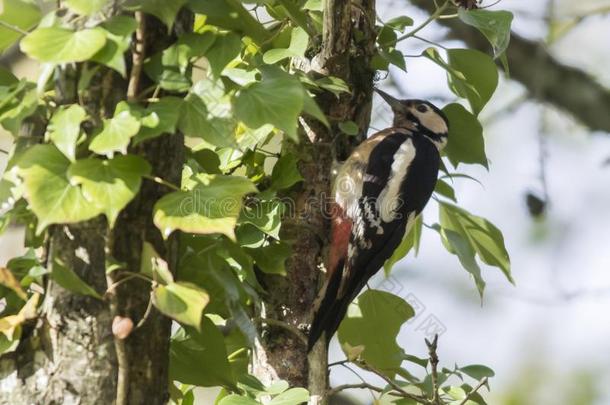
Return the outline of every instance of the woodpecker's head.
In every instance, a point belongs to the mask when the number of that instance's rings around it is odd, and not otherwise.
[[[412,130],[416,133],[426,136],[441,150],[446,146],[448,137],[449,123],[447,118],[443,112],[437,107],[428,101],[415,99],[403,100],[397,99],[378,89],[374,89],[391,107],[394,114],[394,119],[393,126],[406,128]]]

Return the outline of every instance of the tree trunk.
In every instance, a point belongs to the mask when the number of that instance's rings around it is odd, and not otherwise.
[[[375,45],[375,13],[374,0],[363,0],[358,4],[345,0],[327,0],[324,12],[324,29],[318,54],[310,61],[304,60],[299,67],[314,76],[322,74],[341,78],[349,85],[351,92],[338,98],[329,92],[317,96],[318,103],[331,122],[330,130],[314,120],[304,120],[299,143],[284,146],[300,157],[299,169],[304,180],[289,196],[294,203],[292,213],[282,222],[282,239],[292,242],[293,252],[286,264],[288,276],[263,275],[261,280],[268,293],[264,298],[261,317],[280,320],[305,331],[311,320],[314,304],[323,275],[320,269],[323,265],[328,243],[330,224],[324,209],[330,194],[332,164],[335,158],[344,159],[353,146],[365,138],[370,118],[374,71],[369,68]],[[308,363],[306,346],[291,332],[278,327],[264,326],[255,355],[254,373],[266,383],[280,378],[287,380],[291,386],[309,387],[311,395],[322,401],[328,386],[327,355],[325,345],[318,345],[312,352]],[[359,125],[360,136],[348,139],[340,135],[337,124],[351,120]]]
[[[151,285],[137,278],[120,284],[110,299],[100,300],[70,292],[49,280],[41,313],[35,325],[26,325],[18,350],[0,358],[0,379],[2,383],[1,404],[165,404],[168,400],[168,373],[170,321],[153,308],[141,327],[122,340],[114,337],[112,330],[113,318],[117,315],[130,318],[135,325],[141,320],[149,304]],[[144,180],[139,194],[121,214],[113,230],[109,233],[107,222],[101,217],[82,223],[52,226],[49,231],[47,253],[49,267],[56,260],[69,268],[102,296],[107,290],[106,262],[112,258],[124,263],[124,270],[135,273],[140,271],[142,246],[144,242],[151,243],[173,270],[175,262],[176,242],[164,242],[152,222],[152,206],[169,189],[156,183]],[[153,174],[175,184],[180,184],[184,142],[181,134],[168,134],[143,143],[129,151],[147,159],[153,168]],[[88,111],[100,121],[102,117],[112,115],[117,102],[126,99],[128,81],[107,68],[101,68],[87,94],[81,95]],[[151,55],[176,40],[161,22],[152,17],[144,17],[145,55]],[[56,88],[58,105],[78,101],[76,90],[81,66],[57,69]],[[174,32],[189,30],[192,25],[192,15],[183,11],[176,22]],[[29,136],[42,138],[45,125],[24,125]],[[142,77],[141,88],[150,84]],[[133,55],[128,52],[127,59],[131,61]]]

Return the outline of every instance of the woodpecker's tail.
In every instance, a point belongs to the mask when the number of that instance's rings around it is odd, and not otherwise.
[[[329,280],[321,303],[314,316],[311,326],[308,339],[308,352],[311,351],[316,342],[325,334],[324,338],[327,345],[338,328],[343,318],[352,299],[351,294],[346,294],[341,298],[337,300],[337,296],[343,272],[344,259],[342,259]]]

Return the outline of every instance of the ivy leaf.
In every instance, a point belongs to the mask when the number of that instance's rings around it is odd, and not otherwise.
[[[77,294],[90,296],[101,300],[102,298],[99,293],[86,283],[75,273],[58,260],[54,260],[52,265],[51,278],[59,285],[67,290]]]
[[[71,184],[68,180],[67,173],[70,162],[54,145],[45,144],[34,146],[24,153],[17,163],[19,175],[24,179],[25,196],[32,210],[36,215],[38,219],[37,233],[39,233],[50,224],[59,223],[74,223],[90,219],[102,213],[99,207],[84,197],[80,188]]]
[[[98,154],[112,157],[115,152],[119,152],[126,154],[130,139],[140,131],[141,124],[137,117],[129,110],[124,110],[119,112],[111,119],[104,119],[103,128],[92,140],[89,146],[90,150]]]
[[[385,25],[391,27],[392,29],[397,30],[401,32],[403,32],[405,28],[409,26],[413,26],[414,22],[412,18],[407,16],[399,16],[394,18],[393,18],[386,22]]]
[[[510,259],[504,244],[504,239],[500,230],[487,220],[481,217],[472,214],[454,205],[446,203],[439,203],[439,212],[441,227],[445,230],[450,230],[459,234],[466,238],[469,243],[482,261],[486,264],[500,268],[504,274],[511,283],[514,283],[511,275],[510,266]]]
[[[414,316],[414,311],[410,305],[401,298],[387,292],[369,289],[359,296],[349,307],[346,318],[342,321],[338,331],[338,338],[344,351],[349,347],[364,346],[364,351],[359,355],[366,363],[371,365],[392,379],[400,367],[405,355],[404,350],[397,344],[396,339],[401,327],[406,321]]]
[[[47,129],[46,137],[71,161],[75,161],[75,151],[78,138],[81,133],[80,126],[87,116],[86,111],[80,106],[75,104],[68,106],[60,106],[58,110],[52,116]]]
[[[0,267],[0,284],[10,289],[20,298],[25,301],[27,300],[27,295],[21,286],[19,282],[8,268],[4,267]]]
[[[108,219],[109,225],[113,226],[119,213],[135,196],[139,190],[142,176],[150,174],[151,166],[142,158],[132,155],[118,156],[110,160],[104,160],[92,158],[80,160],[70,166],[68,173],[71,183],[81,185],[85,197],[99,206]]]
[[[279,233],[281,225],[281,220],[285,210],[285,206],[283,202],[277,199],[273,199],[268,201],[260,201],[253,205],[250,205],[242,210],[239,220],[240,224],[245,223],[249,223],[255,226],[259,229],[275,239],[279,239]]]
[[[303,180],[303,178],[297,167],[298,159],[293,153],[286,153],[279,158],[272,171],[271,178],[271,185],[276,190],[286,189]]]
[[[453,103],[444,107],[443,110],[449,121],[449,140],[445,149],[445,153],[454,167],[458,167],[459,163],[479,164],[488,169],[488,164],[485,149],[483,134],[483,129],[476,117],[459,104]]]
[[[235,386],[235,380],[227,357],[227,353],[223,335],[218,328],[207,316],[202,316],[201,333],[191,328],[181,328],[172,336],[170,346],[170,359],[169,372],[171,380],[175,380],[187,384],[205,387],[220,386]],[[201,367],[202,363],[210,367]]]
[[[463,237],[460,233],[444,228],[440,228],[439,230],[443,244],[449,252],[457,256],[464,269],[470,273],[473,277],[480,296],[482,298],[486,284],[482,277],[481,270],[475,258],[475,252],[472,248],[467,239]]]
[[[78,31],[73,31],[65,28],[55,27],[36,28],[21,41],[20,47],[22,52],[35,59],[45,62],[60,64],[62,63],[79,62],[91,59],[106,43],[106,36],[104,30],[95,28]]]
[[[303,94],[303,87],[298,79],[278,69],[268,69],[263,69],[263,80],[255,83],[241,90],[234,101],[235,111],[238,118],[251,128],[258,128],[269,123],[282,130],[296,140],[297,119],[304,105]]]
[[[79,14],[86,15],[91,15],[96,13],[100,11],[104,7],[108,0],[66,0],[67,7]]]
[[[206,52],[205,56],[209,63],[213,76],[219,78],[223,70],[227,65],[230,62],[238,56],[241,50],[242,45],[241,38],[234,33],[228,32],[229,33],[218,34],[214,42]]]
[[[234,240],[234,228],[242,206],[242,199],[245,194],[257,191],[251,181],[243,177],[235,176],[205,175],[197,175],[195,186],[189,191],[179,191],[168,194],[163,197],[154,205],[154,222],[166,239],[174,230],[179,229],[185,232],[203,234],[222,233]]]
[[[451,49],[447,51],[450,66],[462,73],[464,79],[458,78],[454,75],[450,75],[450,84],[453,90],[457,95],[468,99],[473,111],[477,115],[487,103],[497,88],[498,82],[498,70],[492,59],[487,55],[479,51],[471,49]]]
[[[251,249],[253,248],[247,248],[246,250],[255,261],[259,268],[265,273],[270,274],[286,275],[285,262],[291,254],[292,250],[289,245],[279,242],[262,247]]]
[[[210,298],[206,291],[193,284],[184,282],[172,282],[165,285],[157,285],[153,290],[153,303],[158,310],[165,315],[185,325],[193,326],[200,332],[201,326],[203,311],[209,302]]]
[[[104,47],[91,58],[91,60],[101,63],[117,71],[124,77],[126,76],[126,70],[124,53],[129,49],[131,42],[131,36],[138,26],[134,18],[120,15],[103,22],[101,26],[105,29],[106,33],[107,41]]]
[[[289,389],[281,393],[272,399],[269,403],[269,405],[296,405],[304,403],[309,400],[309,392],[304,388],[298,387]]]
[[[218,405],[261,405],[261,403],[255,400],[248,397],[235,394],[231,394],[221,399]]]
[[[7,87],[15,84],[19,81],[15,75],[7,69],[1,66],[0,67],[0,86],[5,87]]]
[[[488,40],[492,46],[496,58],[503,54],[508,47],[510,41],[511,27],[513,16],[511,12],[502,10],[498,11],[494,11],[483,9],[466,10],[461,7],[458,11],[459,18],[465,23],[478,29]]]
[[[294,57],[302,57],[307,49],[309,37],[306,31],[300,27],[293,27],[291,34],[291,39],[288,48],[279,48],[271,49],[264,53],[263,57],[263,61],[268,64],[274,64],[284,59]]]
[[[422,215],[418,215],[413,226],[406,235],[405,234],[401,242],[390,258],[384,263],[384,271],[386,275],[389,275],[394,265],[403,258],[415,247],[416,255],[418,251],[422,231],[423,221]]]
[[[211,145],[218,147],[230,146],[234,144],[233,133],[233,123],[229,120],[211,116],[202,98],[191,92],[183,101],[180,108],[180,117],[178,123],[178,129],[187,136],[201,138]]]
[[[142,141],[154,138],[164,133],[174,133],[177,125],[180,114],[180,108],[183,102],[180,98],[169,96],[167,97],[162,97],[158,102],[150,103],[142,115],[158,117],[154,125],[142,120],[140,130],[133,140],[133,144],[136,145]]]
[[[188,0],[175,0],[171,1],[163,0],[132,0],[127,2],[126,7],[131,10],[140,10],[156,17],[160,20],[170,29],[171,29],[178,13],[182,7],[186,4]]]
[[[490,368],[486,366],[477,364],[476,364],[466,366],[458,368],[463,373],[476,380],[480,380],[485,377],[491,378],[495,376],[495,372]]]
[[[42,15],[39,7],[33,2],[22,0],[3,0],[0,9],[0,22],[2,22],[19,28],[25,31],[29,30],[38,24]],[[0,53],[9,47],[20,38],[22,34],[4,26],[0,25]]]

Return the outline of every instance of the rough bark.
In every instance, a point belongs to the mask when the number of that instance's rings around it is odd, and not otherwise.
[[[510,77],[524,85],[528,89],[530,96],[543,102],[550,103],[571,114],[583,124],[592,130],[610,132],[610,91],[581,69],[562,64],[544,48],[544,44],[527,40],[512,32],[510,45],[507,51],[507,55],[510,66]],[[485,37],[475,29],[455,19],[441,19],[439,23],[451,29],[451,35],[463,41],[471,48],[489,52],[491,48]],[[411,3],[417,7],[432,13],[435,7],[433,2],[426,0],[412,0]]]
[[[343,79],[350,87],[352,93],[343,95],[339,98],[329,93],[320,94],[317,98],[318,103],[331,122],[330,130],[314,120],[302,120],[303,128],[300,142],[286,144],[284,148],[293,151],[299,158],[299,168],[304,180],[289,196],[294,203],[290,215],[283,221],[282,238],[292,243],[293,253],[286,263],[287,277],[262,275],[261,280],[268,293],[264,298],[261,317],[277,319],[297,327],[305,331],[311,320],[314,304],[323,275],[321,271],[328,243],[329,223],[324,207],[330,193],[331,173],[334,157],[344,158],[353,145],[365,136],[370,118],[373,81],[374,73],[369,67],[374,48],[375,38],[374,24],[375,18],[374,0],[366,0],[356,3],[345,0],[327,0],[324,12],[324,30],[319,46],[320,52],[309,61],[301,61],[298,67],[314,75],[332,75]],[[309,374],[306,346],[293,334],[281,328],[265,326],[261,332],[261,338],[255,354],[254,373],[267,382],[279,378],[285,379],[293,386],[309,387],[311,394],[322,400],[328,385],[326,348],[318,348],[309,360],[313,373]],[[356,122],[360,129],[360,136],[347,140],[341,136],[336,124],[350,120]]]
[[[117,343],[110,328],[115,314],[131,318],[135,324],[142,318],[149,302],[150,284],[135,279],[124,283],[117,289],[113,303],[72,293],[49,280],[41,313],[36,325],[27,325],[18,350],[0,358],[1,404],[111,404],[117,401],[117,382],[119,378],[119,362],[126,368],[122,376],[126,384],[125,396],[121,402],[132,404],[165,404],[168,400],[168,373],[170,321],[153,309],[143,325],[121,342],[122,353],[117,357]],[[156,183],[145,180],[138,195],[124,211],[110,234],[105,219],[101,217],[79,224],[54,226],[49,230],[48,263],[59,260],[103,296],[107,288],[106,263],[110,256],[125,263],[125,271],[140,272],[142,243],[150,242],[173,268],[176,246],[174,241],[164,242],[152,222],[152,206],[169,189]],[[173,183],[179,183],[183,159],[184,140],[180,134],[167,134],[133,148],[130,152],[145,157],[153,168],[153,174]],[[108,69],[100,69],[87,94],[81,97],[90,112],[95,112],[98,118],[111,115],[117,102],[126,98],[127,81]],[[57,103],[64,104],[77,101],[76,88],[80,66],[59,70],[56,80]],[[147,17],[146,52],[149,56],[172,42],[174,38],[162,23],[151,17]],[[182,12],[173,31],[188,29],[192,26],[192,16]],[[29,136],[43,137],[44,125],[28,125],[24,127]]]

